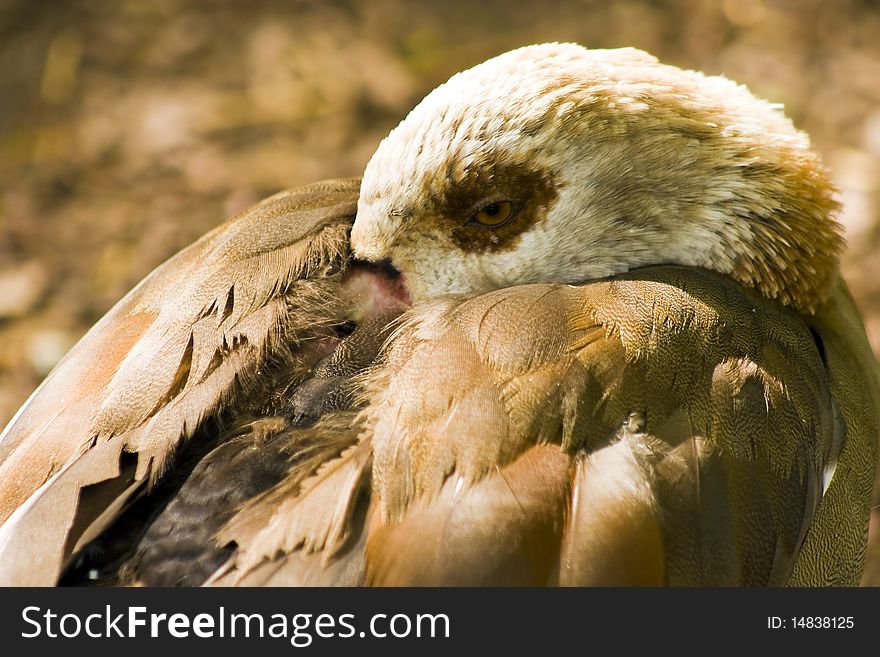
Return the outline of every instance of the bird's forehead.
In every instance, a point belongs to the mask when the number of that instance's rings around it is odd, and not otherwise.
[[[465,175],[491,165],[500,157],[522,162],[540,142],[536,137],[541,127],[551,125],[550,117],[559,111],[560,105],[573,89],[583,87],[590,77],[584,74],[591,69],[599,73],[606,64],[599,54],[571,44],[547,44],[512,51],[456,75],[430,93],[382,142],[367,167],[362,188],[362,203],[369,204],[386,202],[397,203],[438,194],[449,184],[458,184]]]

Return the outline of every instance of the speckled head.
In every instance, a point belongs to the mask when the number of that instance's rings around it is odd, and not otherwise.
[[[785,304],[810,313],[827,294],[842,244],[831,183],[804,135],[777,109],[729,80],[667,66],[637,49],[588,50],[574,44],[545,44],[511,51],[455,76],[429,94],[382,142],[366,168],[351,242],[356,256],[368,260],[389,259],[403,273],[414,301],[451,293],[476,292],[532,282],[576,283],[654,264],[678,263],[721,271]]]

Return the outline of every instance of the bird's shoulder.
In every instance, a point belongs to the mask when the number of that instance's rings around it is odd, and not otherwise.
[[[384,418],[394,416],[395,431],[413,441],[461,421],[463,432],[473,431],[475,411],[487,414],[481,430],[498,438],[478,441],[482,449],[516,450],[519,443],[557,442],[573,450],[604,440],[631,411],[650,412],[649,424],[678,409],[686,409],[693,424],[727,449],[742,449],[750,428],[762,419],[734,418],[738,408],[760,398],[763,414],[819,430],[826,420],[816,402],[829,396],[829,378],[815,338],[803,316],[752,292],[726,277],[704,269],[672,266],[647,268],[579,286],[543,284],[514,287],[472,297],[452,297],[415,308],[403,319],[387,354],[386,365],[365,382],[372,392],[370,414],[382,433]],[[801,446],[799,437],[767,446],[789,461]],[[717,424],[720,417],[732,422],[729,427]],[[445,439],[443,451],[453,451]],[[589,428],[578,425],[589,418]]]

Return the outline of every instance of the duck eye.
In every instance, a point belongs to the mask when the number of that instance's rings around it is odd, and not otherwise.
[[[508,201],[498,201],[486,205],[476,211],[471,219],[471,223],[486,227],[493,228],[499,227],[511,219],[514,213],[514,207],[512,202]]]

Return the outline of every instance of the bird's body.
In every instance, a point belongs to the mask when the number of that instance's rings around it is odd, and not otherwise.
[[[595,51],[555,44],[516,50],[459,75],[427,97],[378,148],[362,180],[325,183],[274,197],[216,230],[157,270],[104,318],[57,368],[5,431],[0,454],[0,582],[38,585],[93,578],[110,583],[408,585],[469,584],[815,585],[857,583],[863,559],[880,424],[880,384],[861,321],[836,267],[841,244],[832,187],[807,141],[779,112],[730,82],[668,67],[639,51]],[[392,262],[400,279],[353,258]]]
[[[839,363],[864,357],[823,329],[829,319],[855,315],[846,295],[824,316],[811,323],[710,271],[658,266],[583,286],[535,285],[510,288],[458,302],[442,302],[413,313],[389,356],[394,378],[373,382],[380,403],[373,401],[374,490],[383,522],[390,525],[374,550],[385,557],[375,567],[381,582],[403,584],[445,582],[603,584],[785,584],[847,583],[856,579],[872,472],[855,460],[837,466],[851,473],[833,482],[858,501],[851,517],[817,561],[801,567],[810,550],[798,552],[824,490],[822,464],[837,459],[832,437],[843,434],[867,451],[879,427],[843,421],[877,404],[876,388],[859,390],[856,381],[866,373],[855,370],[845,383],[830,375]],[[470,375],[454,386],[445,372],[439,386],[416,387],[434,360],[445,355]],[[429,540],[441,525],[443,541]]]

